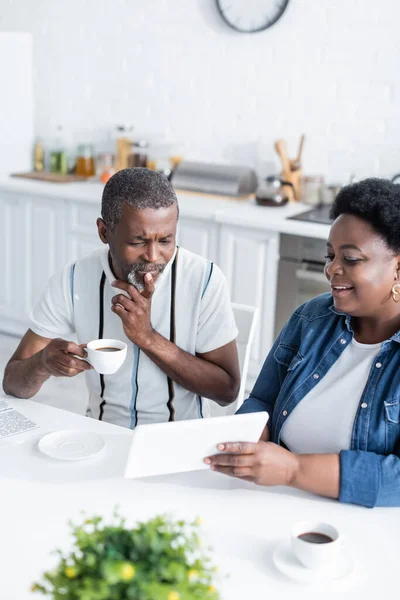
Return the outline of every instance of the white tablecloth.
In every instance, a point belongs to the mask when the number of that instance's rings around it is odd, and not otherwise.
[[[0,520],[0,600],[26,600],[40,597],[29,592],[30,584],[55,562],[51,551],[59,547],[69,549],[70,543],[67,521],[71,518],[78,522],[82,519],[81,511],[110,516],[116,504],[131,523],[162,513],[169,513],[178,518],[202,517],[205,540],[213,546],[215,561],[220,567],[221,579],[218,585],[224,600],[274,598],[305,598],[322,596],[378,599],[391,583],[397,586],[398,542],[400,538],[400,509],[379,508],[372,510],[340,503],[285,488],[262,488],[209,471],[205,471],[135,480],[125,480],[122,475],[130,442],[131,431],[33,402],[6,398],[7,402],[41,425],[39,429],[0,441],[0,483],[1,497]],[[277,544],[288,538],[292,524],[303,519],[321,520],[331,522],[348,537],[348,545],[355,560],[355,568],[349,577],[332,582],[306,585],[292,581],[277,571],[272,560],[272,553]],[[65,428],[99,432],[106,440],[106,452],[83,461],[63,462],[51,459],[38,452],[37,442],[44,433]]]

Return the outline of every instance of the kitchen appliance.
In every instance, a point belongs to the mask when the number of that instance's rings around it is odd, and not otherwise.
[[[276,176],[269,176],[262,181],[257,189],[255,198],[258,205],[271,207],[276,206],[284,206],[289,200],[289,195],[285,187],[286,186],[291,187],[294,193],[294,188],[292,183],[284,180]]]
[[[217,194],[236,197],[243,196],[247,196],[255,192],[257,185],[257,177],[255,171],[245,166],[213,164],[188,161],[182,160],[173,173],[171,178],[172,184],[175,189],[201,192]]]
[[[330,286],[324,274],[326,247],[326,241],[322,239],[311,238],[287,234],[282,234],[280,240],[280,258],[279,263],[275,318],[275,329],[274,334],[276,338],[287,321],[299,305],[322,293],[330,291]]]
[[[330,211],[332,206],[327,204],[328,205],[320,205],[314,208],[305,211],[301,213],[294,216],[288,218],[288,220],[296,220],[301,221],[312,222],[331,225],[332,220],[329,216]]]

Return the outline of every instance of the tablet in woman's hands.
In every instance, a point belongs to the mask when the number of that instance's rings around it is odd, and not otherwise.
[[[217,445],[226,442],[258,442],[269,417],[268,412],[257,412],[237,415],[142,425],[137,426],[133,433],[131,447],[125,471],[125,478],[133,478],[205,469],[210,468],[204,462],[205,457],[218,453]]]

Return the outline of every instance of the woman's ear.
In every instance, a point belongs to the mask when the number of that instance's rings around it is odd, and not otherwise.
[[[107,228],[106,224],[103,220],[102,218],[98,218],[96,224],[97,222],[98,233],[101,240],[104,244],[108,244],[107,233]]]

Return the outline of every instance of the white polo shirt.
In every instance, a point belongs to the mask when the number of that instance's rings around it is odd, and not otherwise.
[[[116,279],[109,266],[108,248],[104,248],[66,266],[62,271],[51,278],[47,288],[31,314],[30,328],[38,335],[47,338],[59,338],[76,333],[79,343],[85,343],[97,338],[110,338],[122,340],[128,345],[127,359],[115,375],[100,375],[93,370],[85,372],[89,393],[88,416],[133,429],[138,424],[199,418],[209,416],[208,401],[176,384],[135,345],[125,336],[120,318],[111,311],[111,300],[119,291],[110,284]],[[178,347],[191,354],[210,352],[236,339],[238,332],[235,324],[225,277],[216,265],[180,247],[157,280],[151,308],[151,320],[153,328],[165,338],[174,340]]]

